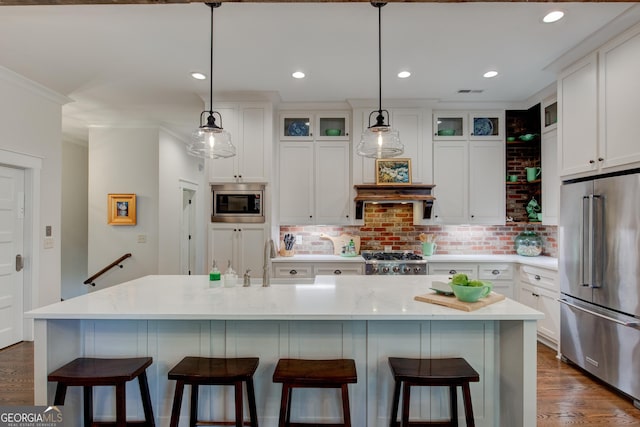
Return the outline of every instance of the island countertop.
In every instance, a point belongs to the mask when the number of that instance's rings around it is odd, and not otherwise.
[[[432,292],[430,288],[433,280],[448,281],[448,276],[317,276],[314,284],[273,284],[269,287],[254,285],[250,287],[210,287],[208,276],[150,275],[91,293],[30,311],[25,316],[35,319],[116,319],[219,320],[470,320],[536,320],[544,317],[541,313],[515,301],[507,299],[472,312],[466,312],[414,300],[414,296]]]

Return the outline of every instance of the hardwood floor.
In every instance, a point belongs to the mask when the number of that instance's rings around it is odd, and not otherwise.
[[[538,343],[538,395],[537,402],[538,408],[537,425],[541,427],[560,426],[640,426],[640,410],[635,408],[631,402],[597,381],[587,376],[572,366],[557,360],[555,351]],[[0,406],[33,405],[33,342],[23,342],[13,346],[0,350]]]

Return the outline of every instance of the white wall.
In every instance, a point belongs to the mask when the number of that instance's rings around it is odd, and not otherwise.
[[[64,300],[87,293],[87,286],[82,283],[88,276],[87,272],[88,224],[88,149],[86,142],[82,143],[64,140],[62,144],[62,197],[61,272],[62,278],[61,295]]]
[[[18,153],[34,158],[41,162],[42,167],[35,177],[39,177],[38,182],[25,184],[39,190],[39,196],[33,201],[34,231],[28,230],[25,238],[33,240],[32,254],[26,259],[27,269],[33,269],[30,276],[34,278],[33,288],[29,290],[27,306],[37,307],[59,301],[61,290],[61,272],[60,268],[61,250],[61,145],[62,138],[61,125],[61,105],[69,100],[0,66],[0,137],[0,149]],[[45,250],[43,243],[45,228],[48,225],[52,226],[53,248]],[[8,163],[4,159],[11,156],[0,156],[0,163]]]
[[[207,218],[209,198],[209,189],[205,173],[204,160],[196,158],[187,154],[184,143],[166,131],[161,130],[159,136],[159,222],[160,226],[158,238],[159,247],[158,274],[180,274],[180,246],[179,242],[182,207],[182,189],[181,184],[197,188],[195,204],[196,218],[195,244],[197,253],[195,274],[206,274],[205,268],[207,232]]]
[[[126,253],[131,253],[132,257],[123,262],[124,269],[114,268],[95,281],[96,290],[129,280],[158,272],[158,222],[159,130],[155,128],[114,128],[96,127],[89,130],[89,169],[88,272],[91,276]],[[107,197],[109,193],[136,193],[137,224],[133,226],[127,225],[107,225]],[[138,236],[144,236],[147,243],[138,243]]]

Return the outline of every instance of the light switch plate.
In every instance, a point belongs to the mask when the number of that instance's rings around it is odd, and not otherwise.
[[[145,234],[141,234],[137,235],[137,242],[140,243],[146,243],[147,241],[147,235]]]
[[[296,244],[302,244],[302,235],[296,235]]]

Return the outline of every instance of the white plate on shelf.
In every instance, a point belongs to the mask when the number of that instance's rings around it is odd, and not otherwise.
[[[434,281],[432,282],[432,286],[430,289],[434,290],[437,294],[449,296],[455,295],[454,294],[451,287],[449,283],[447,283],[439,281]]]

